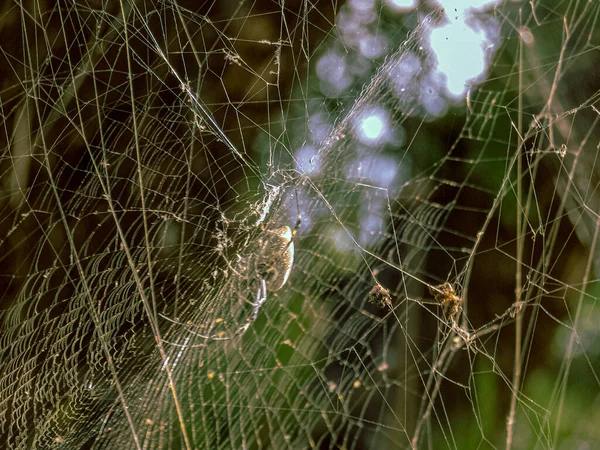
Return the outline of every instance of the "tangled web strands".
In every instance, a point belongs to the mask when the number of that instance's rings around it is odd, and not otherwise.
[[[566,413],[582,414],[592,396],[570,397],[575,373],[579,388],[598,393],[597,324],[598,153],[598,76],[590,70],[598,58],[598,2],[532,2],[526,7],[500,3],[479,19],[497,22],[497,42],[486,51],[490,72],[454,107],[433,76],[439,61],[432,51],[430,30],[449,19],[441,8],[398,15],[389,5],[375,8],[369,26],[388,39],[387,52],[367,61],[349,44],[341,48],[359,64],[351,86],[324,108],[322,62],[340,43],[357,5],[300,2],[264,4],[125,2],[8,5],[2,17],[1,61],[0,260],[1,306],[0,367],[0,440],[15,449],[36,448],[466,448],[504,446],[554,448],[573,439],[594,443],[599,431],[579,428]],[[388,138],[364,128],[371,111],[383,111]],[[314,150],[311,159],[300,156],[308,147]]]

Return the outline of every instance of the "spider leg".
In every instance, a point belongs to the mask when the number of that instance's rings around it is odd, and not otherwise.
[[[264,279],[261,279],[261,283],[257,291],[256,302],[255,300],[254,306],[253,317],[252,321],[253,323],[256,319],[261,306],[266,300],[267,295],[266,282]]]
[[[172,319],[161,313],[159,313],[159,317],[160,316],[170,322],[179,325],[186,327],[189,333],[193,335],[207,340],[222,341],[229,340],[233,338],[233,336],[225,336],[225,337],[217,335],[207,335],[199,333],[193,330],[189,324],[185,324]],[[176,345],[175,343],[171,345]]]
[[[187,324],[182,323],[172,319],[163,314],[159,313],[161,317],[172,323],[185,326],[190,334],[206,340],[219,341],[223,341],[230,340],[246,331],[252,322],[253,323],[256,319],[260,309],[267,299],[267,289],[265,280],[261,279],[260,285],[258,288],[255,302],[253,304],[253,314],[252,319],[248,319],[245,323],[236,330],[234,334],[229,336],[211,335],[207,335],[196,332]],[[177,345],[176,343],[171,345]]]
[[[302,219],[299,206],[298,196],[298,192],[296,190],[296,200],[298,213],[296,222],[294,227],[291,233],[291,237],[284,250],[284,251],[288,249],[293,243],[296,235],[301,225],[302,221]]]

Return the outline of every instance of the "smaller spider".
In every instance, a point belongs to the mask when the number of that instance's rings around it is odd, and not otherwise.
[[[436,302],[441,305],[445,315],[453,321],[455,320],[462,310],[462,300],[455,292],[454,287],[448,282],[447,282],[435,287],[429,287],[429,292],[433,295]]]
[[[385,288],[378,283],[373,286],[368,295],[368,302],[380,308],[388,307],[392,307],[392,301],[389,289]]]

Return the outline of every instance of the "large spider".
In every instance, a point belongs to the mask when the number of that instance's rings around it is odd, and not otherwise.
[[[296,223],[293,229],[288,226],[284,226],[272,230],[264,229],[259,238],[257,253],[251,258],[250,269],[248,275],[250,288],[257,288],[255,297],[252,316],[243,323],[233,334],[228,336],[222,331],[212,335],[206,335],[191,331],[195,335],[210,340],[230,340],[246,331],[251,324],[256,320],[261,307],[266,301],[268,291],[277,291],[285,285],[292,270],[294,258],[294,239],[301,224],[301,214],[298,206],[298,214]],[[178,322],[161,314],[162,317],[174,323]],[[216,318],[215,323],[222,323],[224,318]]]
[[[272,230],[265,230],[266,237],[259,239],[259,251],[255,261],[254,271],[259,282],[258,290],[254,304],[253,321],[256,319],[260,308],[266,300],[267,295],[267,291],[276,291],[282,288],[288,280],[293,265],[294,255],[294,239],[301,224],[301,216],[299,212],[293,231],[289,226],[285,226]]]

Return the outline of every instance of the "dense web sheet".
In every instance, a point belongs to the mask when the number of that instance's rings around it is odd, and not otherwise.
[[[600,146],[598,1],[471,2],[413,4],[393,0],[221,2],[31,2],[3,4],[0,14],[0,149],[0,440],[10,448],[106,449],[327,448],[591,448],[599,445],[600,362],[598,153]]]

